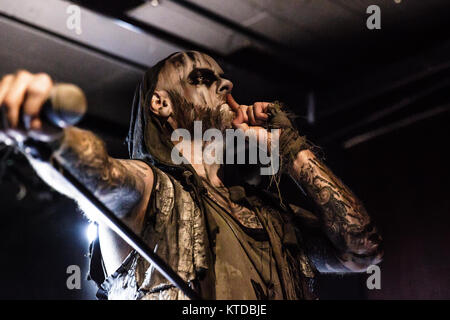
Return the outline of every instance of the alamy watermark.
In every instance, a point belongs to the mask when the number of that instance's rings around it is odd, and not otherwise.
[[[69,265],[66,270],[66,273],[69,274],[66,281],[66,285],[69,290],[73,290],[75,289],[80,290],[81,288],[81,270],[79,266],[77,265]]]
[[[367,7],[366,12],[366,13],[371,15],[366,19],[366,25],[369,30],[380,29],[381,29],[381,10],[379,6],[377,5],[371,5]]]
[[[66,21],[66,25],[69,30],[74,30],[77,35],[81,35],[82,34],[81,21],[81,10],[79,6],[75,5],[69,5],[66,10],[66,13],[69,15]]]
[[[257,138],[258,133],[254,130],[250,129],[245,132],[240,129],[226,129],[224,135],[220,130],[213,128],[207,129],[203,134],[201,121],[194,121],[194,139],[192,140],[191,133],[186,129],[181,128],[174,130],[171,136],[171,141],[179,143],[172,149],[171,158],[174,164],[187,164],[191,161],[195,164],[200,164],[204,163],[209,164],[262,164],[260,171],[261,175],[273,175],[277,173],[279,169],[279,141],[280,129],[275,129],[267,130],[267,134],[262,138]],[[248,156],[248,162],[246,162],[246,153]],[[237,160],[235,163],[235,155],[237,155]],[[179,153],[182,149],[182,155]],[[248,153],[246,151],[248,145]]]
[[[380,290],[381,288],[381,270],[379,266],[375,265],[371,265],[366,269],[367,274],[372,274],[367,278],[366,283],[366,285],[369,290],[377,289]]]

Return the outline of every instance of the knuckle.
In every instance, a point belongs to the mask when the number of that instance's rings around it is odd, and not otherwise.
[[[16,74],[16,75],[18,78],[22,78],[31,76],[31,73],[25,70],[21,69],[17,71]]]
[[[15,95],[9,94],[5,97],[4,101],[4,105],[8,108],[10,108],[16,105],[18,101],[18,99]]]
[[[46,73],[39,73],[35,75],[35,81],[44,84],[42,85],[51,86],[52,84],[52,80],[50,76]]]
[[[14,77],[14,75],[10,74],[6,74],[8,75],[4,75],[1,80],[1,82],[2,84],[8,82],[10,82]]]
[[[38,95],[46,95],[49,91],[52,85],[52,81],[49,75],[44,73],[40,73],[35,75],[33,80],[30,84],[28,88],[28,92],[29,94]]]
[[[48,89],[48,87],[38,82],[34,83],[32,83],[28,88],[28,93],[32,95],[44,95],[47,93]]]

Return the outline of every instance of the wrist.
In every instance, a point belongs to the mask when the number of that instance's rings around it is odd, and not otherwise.
[[[286,107],[283,107],[280,103],[276,102],[268,108],[269,116],[269,121],[268,125],[269,129],[279,129],[281,131],[278,142],[281,171],[288,172],[291,168],[298,155],[301,151],[309,149],[310,145],[307,141],[306,137],[300,135],[298,131],[292,123],[293,123],[289,117],[287,112],[285,112]]]
[[[304,161],[303,158],[305,158],[303,151],[308,151],[309,147],[306,137],[302,136],[293,128],[289,128],[288,130],[284,129],[283,130],[280,136],[279,145],[280,149],[279,153],[280,157],[280,161],[282,170],[286,172],[290,171],[294,164],[300,156],[301,160],[299,161]]]
[[[316,156],[314,154],[311,150],[307,149],[305,149],[298,152],[289,169],[289,173],[296,177],[300,175],[301,171],[305,164],[307,164],[310,159]]]

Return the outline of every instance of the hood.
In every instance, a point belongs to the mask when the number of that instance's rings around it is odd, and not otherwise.
[[[136,89],[133,101],[130,125],[127,140],[129,155],[130,159],[142,160],[160,169],[173,175],[183,175],[184,179],[189,178],[190,182],[201,189],[202,183],[194,168],[188,163],[176,165],[171,161],[171,153],[174,146],[170,138],[173,131],[172,127],[165,121],[151,112],[149,106],[158,81],[158,76],[164,65],[169,58],[178,53],[174,53],[165,59],[159,62],[145,73],[141,82]]]
[[[149,106],[158,81],[158,76],[165,63],[173,54],[159,62],[145,73],[141,82],[136,89],[133,101],[130,125],[127,140],[129,155],[130,159],[137,159],[146,161],[158,167],[181,167],[174,165],[171,159],[171,152],[174,145],[170,139],[171,134],[173,130],[165,121],[151,112]]]

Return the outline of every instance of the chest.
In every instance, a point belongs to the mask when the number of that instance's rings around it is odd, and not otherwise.
[[[229,214],[235,219],[242,225],[247,228],[254,229],[263,229],[263,226],[260,221],[254,209],[248,207],[236,202],[232,200],[229,189],[225,187],[213,187],[209,185],[206,185],[207,193],[210,198],[220,206]]]

